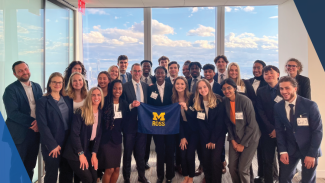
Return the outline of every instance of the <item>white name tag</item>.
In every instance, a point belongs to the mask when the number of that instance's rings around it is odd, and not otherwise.
[[[283,98],[279,96],[278,96],[273,100],[277,103],[283,100]]]
[[[300,126],[309,126],[308,119],[306,118],[297,118],[297,125]]]
[[[117,119],[122,118],[122,114],[121,111],[116,111],[114,117],[114,119]]]
[[[243,112],[236,112],[235,114],[235,118],[241,120],[243,120]]]
[[[203,120],[205,120],[205,113],[203,112],[197,112],[197,118]]]
[[[157,99],[158,95],[157,93],[153,92],[152,92],[150,97],[154,99]]]

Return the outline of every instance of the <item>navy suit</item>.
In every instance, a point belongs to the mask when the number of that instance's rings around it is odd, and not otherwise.
[[[44,96],[40,99],[38,101],[36,105],[36,118],[37,120],[41,138],[41,146],[43,158],[45,162],[45,169],[46,173],[44,181],[48,183],[56,183],[58,174],[58,168],[60,171],[59,182],[67,182],[71,183],[73,175],[72,169],[70,167],[66,159],[61,155],[64,153],[64,149],[70,130],[65,130],[64,127],[63,117],[61,112],[57,104],[51,95],[47,95],[49,96]],[[68,128],[71,129],[71,124],[73,116],[73,100],[66,96],[61,96],[64,100],[69,109],[69,113]],[[48,154],[59,145],[61,148],[60,154],[57,158],[53,158]]]
[[[223,92],[221,90],[221,85],[217,82],[214,80],[214,83],[212,87],[211,85],[213,93],[217,94],[221,96],[224,96]]]
[[[164,80],[167,82],[171,84],[172,84],[170,77],[168,77]]]
[[[322,139],[323,133],[321,116],[318,107],[316,103],[310,100],[297,95],[293,123],[288,120],[285,108],[285,101],[282,101],[274,105],[275,119],[275,126],[277,134],[278,148],[278,152],[287,152],[289,156],[289,165],[286,165],[281,162],[280,165],[280,183],[285,182],[291,182],[294,175],[296,166],[299,160],[303,162],[306,156],[317,158],[316,159],[314,168],[306,169],[304,165],[302,167],[302,182],[316,182],[316,175],[317,159],[322,155],[321,151],[320,146]],[[308,126],[298,126],[297,121],[299,117],[308,118]]]
[[[214,81],[218,83],[218,73],[216,73],[214,77]]]
[[[36,165],[37,157],[39,149],[40,137],[39,133],[29,129],[31,127],[31,123],[36,119],[30,116],[31,111],[27,95],[20,81],[18,80],[6,87],[3,96],[3,101],[6,111],[7,115],[6,124],[14,142],[18,151],[23,163],[31,180],[33,176],[33,171]],[[39,84],[31,82],[35,102],[42,97],[42,90]],[[14,170],[9,172],[17,173]]]
[[[298,74],[295,79],[298,83],[298,87],[297,94],[301,96],[310,100],[311,100],[311,93],[310,80],[309,78]]]
[[[126,81],[128,82],[132,80],[132,75],[128,72],[125,73],[126,77]],[[120,78],[122,82],[122,77],[120,74]],[[123,82],[123,84],[124,84],[124,83]]]
[[[187,80],[188,82],[189,90],[190,92],[195,93],[195,89],[196,89],[195,87],[194,91],[191,91],[191,83],[194,78],[193,77]],[[202,79],[205,77],[201,76],[201,80]],[[198,84],[198,81],[197,82]]]

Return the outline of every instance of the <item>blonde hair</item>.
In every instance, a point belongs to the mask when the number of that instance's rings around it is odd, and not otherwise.
[[[83,87],[81,89],[81,98],[84,99],[86,98],[87,94],[86,82],[84,76],[78,72],[76,72],[72,74],[71,75],[68,82],[67,87],[67,91],[66,91],[68,96],[72,99],[74,100],[76,99],[75,90],[72,85],[73,81],[71,80],[73,80],[73,76],[77,75],[81,76],[81,77],[83,81]]]
[[[230,77],[230,70],[231,66],[236,66],[238,71],[238,77],[237,77],[235,82],[237,86],[244,86],[245,88],[245,84],[241,78],[240,72],[240,68],[238,64],[234,62],[233,62],[229,64],[227,68],[227,72],[229,79]]]
[[[288,63],[289,62],[291,61],[296,62],[296,63],[299,68],[297,71],[297,74],[299,74],[303,71],[303,67],[302,63],[297,59],[295,58],[291,58],[286,62],[285,67],[285,71],[288,73],[286,66]]]
[[[116,79],[120,80],[120,71],[118,66],[114,65],[110,66],[107,72],[109,73],[109,79],[110,81],[114,80],[112,79],[110,73],[111,71],[115,66],[118,70],[118,75]]]
[[[102,109],[104,105],[104,98],[103,93],[100,87],[94,87],[92,88],[91,88],[87,95],[87,96],[83,105],[83,106],[80,107],[81,112],[81,116],[85,122],[86,125],[93,125],[94,123],[94,118],[92,102],[92,92],[95,90],[99,90],[101,94],[101,101],[99,105],[99,109]]]
[[[193,108],[197,111],[203,111],[203,109],[201,107],[201,102],[203,101],[203,97],[199,92],[199,88],[198,86],[200,82],[204,82],[207,86],[209,91],[208,96],[208,104],[207,106],[212,109],[216,107],[217,107],[217,100],[221,101],[221,97],[217,97],[217,95],[213,93],[212,89],[211,88],[210,84],[206,79],[202,79],[198,81],[196,87],[195,95],[193,101],[194,99],[194,103]]]
[[[174,103],[179,102],[179,98],[178,93],[175,87],[177,85],[175,85],[177,80],[179,80],[179,79],[184,81],[186,86],[185,90],[184,91],[184,96],[186,105],[188,106],[189,102],[189,99],[191,94],[188,89],[189,88],[188,83],[185,77],[181,76],[179,76],[175,78],[174,84],[172,90],[173,94],[172,92],[172,102]]]

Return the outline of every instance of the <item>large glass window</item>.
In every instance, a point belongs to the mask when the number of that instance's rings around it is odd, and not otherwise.
[[[215,16],[216,11],[214,7],[194,7],[192,8],[156,8],[152,9],[152,57],[153,67],[158,66],[158,59],[163,55],[168,57],[172,61],[177,61],[181,66],[186,60],[199,61],[203,65],[207,63],[212,63],[215,56]],[[180,70],[179,76],[182,75]]]
[[[45,74],[46,84],[50,75],[54,72],[59,72],[63,74],[70,61],[72,61],[74,57],[74,37],[73,32],[74,28],[73,23],[73,11],[69,9],[54,3],[46,1],[46,11],[45,15],[46,25],[46,34],[45,56],[46,64],[45,66],[46,70]]]
[[[230,62],[235,62],[240,65],[241,73],[241,77],[244,79],[253,77],[252,69],[253,63],[257,59],[262,60],[268,65],[273,65],[278,66],[278,6],[254,6],[238,7],[238,6],[225,7],[225,54],[228,58]]]
[[[117,9],[87,9],[84,17],[83,15],[83,42],[84,64],[87,70],[87,77],[90,87],[97,85],[97,76],[100,71],[107,71],[111,65],[117,65],[117,59],[119,55],[127,55],[129,59],[128,71],[130,71],[131,65],[134,63],[138,63],[144,59],[144,55],[143,12],[143,8],[121,8]]]

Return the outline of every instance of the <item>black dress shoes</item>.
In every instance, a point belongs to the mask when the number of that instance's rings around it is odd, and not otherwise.
[[[145,166],[145,170],[151,169],[150,168],[150,167],[148,163],[146,163]]]
[[[157,179],[156,183],[163,183],[163,180],[159,179]]]
[[[195,172],[195,176],[197,176],[201,175],[203,171],[203,168],[200,164],[198,168]]]
[[[145,177],[140,178],[139,176],[138,180],[139,182],[144,183],[152,183]]]
[[[130,179],[126,179],[125,178],[124,183],[130,183]]]
[[[166,183],[172,183],[172,180],[166,180]]]
[[[265,178],[261,177],[258,176],[254,178],[254,183],[264,183],[264,179]]]

